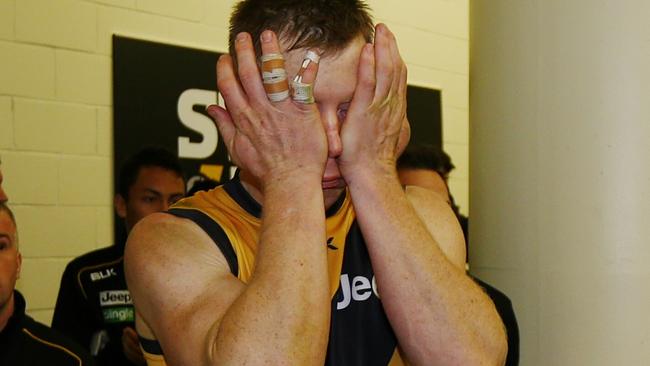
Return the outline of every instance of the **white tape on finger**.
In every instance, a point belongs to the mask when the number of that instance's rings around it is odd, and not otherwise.
[[[289,87],[286,72],[284,68],[284,60],[281,54],[275,53],[262,55],[261,59],[262,69],[262,76],[264,87],[270,101],[278,102],[286,99],[289,95]]]
[[[296,102],[305,104],[309,104],[314,103],[313,88],[313,84],[304,83],[296,81],[292,81],[292,99]]]

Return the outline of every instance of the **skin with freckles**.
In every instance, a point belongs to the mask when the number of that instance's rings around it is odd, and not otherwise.
[[[231,274],[224,256],[216,249],[210,237],[193,222],[168,215],[152,214],[136,225],[129,238],[125,260],[127,279],[137,310],[136,326],[142,336],[160,341],[169,365],[264,364],[323,364],[326,357],[331,313],[324,212],[347,187],[372,264],[383,306],[404,358],[411,364],[498,364],[504,355],[505,338],[497,313],[484,293],[464,273],[465,252],[460,229],[449,205],[432,192],[416,188],[403,191],[394,163],[408,141],[409,129],[406,114],[406,66],[400,55],[394,35],[384,24],[376,27],[374,44],[366,44],[360,35],[338,52],[325,53],[318,64],[312,63],[303,75],[303,82],[314,83],[315,104],[298,104],[290,98],[272,103],[266,96],[250,34],[239,33],[234,43],[237,65],[229,54],[221,57],[217,64],[217,85],[227,107],[210,106],[207,111],[215,120],[233,161],[240,167],[242,186],[264,207],[254,273],[246,285]],[[283,53],[289,79],[297,73],[307,49],[286,51],[286,43],[268,30],[261,34],[262,54]]]
[[[449,193],[447,185],[444,179],[435,171],[427,169],[401,169],[398,171],[400,182],[406,186],[417,186],[428,189],[438,194],[450,204]]]

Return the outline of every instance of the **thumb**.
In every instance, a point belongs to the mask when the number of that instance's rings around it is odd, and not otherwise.
[[[209,105],[206,109],[206,111],[210,117],[214,120],[220,133],[222,137],[226,142],[230,142],[234,135],[235,131],[235,127],[232,118],[227,110],[217,105]]]

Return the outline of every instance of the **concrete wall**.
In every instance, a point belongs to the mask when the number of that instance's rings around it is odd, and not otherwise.
[[[650,236],[650,79],[650,3],[646,0],[607,1],[569,0],[492,1],[472,0],[471,5],[471,209],[472,271],[511,296],[521,329],[521,365],[650,365],[650,318],[647,313],[650,306],[650,246],[647,241]]]
[[[0,153],[6,188],[17,216],[24,260],[23,271],[18,287],[26,295],[29,313],[49,325],[61,274],[67,262],[77,255],[112,243],[112,114],[111,35],[115,33],[127,36],[223,52],[227,49],[227,21],[234,0],[95,0],[0,0]],[[386,22],[398,36],[401,50],[409,66],[409,81],[414,84],[442,89],[445,149],[450,153],[457,168],[450,178],[451,189],[463,211],[468,212],[468,0],[412,0],[401,2],[386,0],[371,0],[370,4],[378,21]]]

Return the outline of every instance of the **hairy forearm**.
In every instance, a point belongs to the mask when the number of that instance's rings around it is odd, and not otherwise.
[[[299,176],[288,180],[279,180],[264,187],[263,218],[256,265],[251,282],[226,313],[221,322],[215,344],[215,357],[219,364],[235,361],[241,362],[244,354],[252,363],[291,364],[316,364],[324,362],[329,324],[329,301],[325,236],[325,220],[322,191],[320,187],[320,177],[313,179]]]
[[[497,364],[504,353],[505,337],[499,317],[486,295],[456,266],[449,261],[410,204],[393,172],[389,170],[378,174],[360,175],[350,182],[350,190],[357,214],[359,224],[367,244],[383,305],[400,343],[410,362],[415,364]]]

